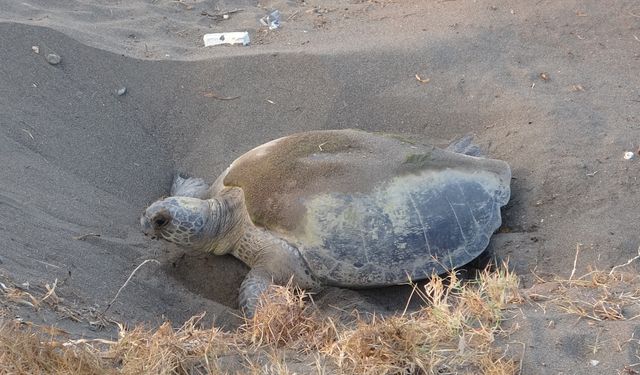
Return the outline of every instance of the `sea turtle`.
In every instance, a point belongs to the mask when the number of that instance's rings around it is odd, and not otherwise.
[[[466,264],[485,250],[493,233],[501,224],[500,207],[509,202],[511,170],[504,161],[466,155],[478,151],[466,139],[451,146],[446,150],[413,142],[398,136],[354,130],[328,130],[295,134],[272,141],[255,148],[236,159],[209,188],[201,179],[176,178],[170,197],[155,201],[142,215],[141,224],[145,234],[185,247],[219,254],[232,254],[252,268],[240,288],[239,303],[249,317],[253,314],[259,296],[271,283],[284,284],[291,280],[303,289],[317,289],[327,285],[352,288],[363,288],[402,284],[410,280],[419,280]]]

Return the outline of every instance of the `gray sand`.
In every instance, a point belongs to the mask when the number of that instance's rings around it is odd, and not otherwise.
[[[585,273],[589,264],[606,270],[635,256],[640,243],[637,181],[640,159],[623,160],[624,151],[636,152],[640,143],[640,5],[630,0],[609,5],[599,1],[486,2],[463,1],[353,4],[337,0],[317,8],[277,1],[261,8],[248,1],[216,5],[221,9],[244,8],[227,21],[216,21],[200,12],[216,10],[212,1],[177,2],[161,1],[60,2],[0,0],[0,173],[0,269],[4,279],[37,288],[58,279],[57,293],[84,317],[80,324],[48,311],[18,310],[23,319],[48,322],[80,335],[112,335],[114,330],[92,331],[86,322],[104,309],[136,266],[148,259],[158,259],[161,264],[147,263],[137,272],[107,313],[112,320],[154,325],[168,318],[177,325],[193,315],[207,310],[208,322],[230,327],[237,323],[235,298],[246,268],[236,260],[169,248],[143,238],[137,220],[145,206],[168,191],[173,174],[180,171],[212,181],[231,161],[254,146],[293,132],[316,129],[352,128],[408,134],[442,144],[470,132],[491,156],[508,161],[513,168],[513,199],[503,212],[507,233],[495,234],[492,248],[499,256],[508,257],[528,288],[534,281],[532,274],[569,276],[577,243],[582,245],[577,271]],[[589,367],[588,333],[575,333],[572,319],[557,319],[554,334],[539,333],[547,318],[535,315],[522,327],[531,343],[524,366],[528,373],[606,373],[635,362],[636,346],[606,355],[599,367]],[[328,291],[318,303],[390,312],[404,308],[406,287],[371,291]],[[250,30],[254,44],[249,47],[200,47],[204,32]],[[256,20],[273,6],[284,11],[283,29],[266,33]],[[633,324],[606,327],[623,342],[635,329]],[[544,346],[542,339],[565,343],[570,349],[556,352]],[[61,63],[52,66],[45,58],[50,52],[61,56]],[[416,74],[431,81],[419,83]],[[215,98],[238,96],[234,101]],[[73,239],[91,233],[101,235]]]

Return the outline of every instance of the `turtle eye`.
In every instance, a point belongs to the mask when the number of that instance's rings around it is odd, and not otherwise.
[[[164,226],[167,222],[168,221],[164,218],[158,218],[154,221],[154,225],[157,227],[161,227]]]
[[[154,217],[153,216],[152,223],[154,228],[158,229],[163,227],[167,225],[170,221],[170,217],[168,213],[166,212],[161,212]]]

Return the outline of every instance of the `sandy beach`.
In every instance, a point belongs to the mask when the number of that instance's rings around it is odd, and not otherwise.
[[[157,325],[168,319],[178,326],[193,315],[207,311],[203,323],[232,329],[238,325],[237,290],[248,268],[235,259],[187,251],[147,240],[139,230],[139,215],[150,202],[168,193],[173,176],[180,171],[212,182],[236,158],[253,147],[282,136],[306,130],[355,128],[401,134],[442,146],[470,132],[489,156],[509,162],[513,173],[511,202],[503,209],[503,226],[489,247],[500,259],[508,259],[524,290],[533,290],[556,276],[566,279],[625,264],[639,253],[640,89],[640,4],[634,1],[386,1],[142,1],[92,1],[0,0],[0,212],[0,281],[45,293],[53,284],[67,309],[34,309],[4,301],[2,307],[21,320],[52,324],[79,337],[115,337],[114,326],[97,329],[92,323],[104,310],[111,321]],[[623,319],[580,319],[564,310],[527,302],[514,319],[519,327],[505,342],[524,342],[521,374],[591,374],[638,373],[638,303],[619,306]],[[336,305],[385,315],[403,310],[411,290],[407,286],[361,291],[330,289],[315,299],[323,309]],[[249,31],[251,45],[203,47],[202,36],[208,32]],[[282,12],[281,27],[271,31],[258,21],[274,8]],[[117,292],[138,265],[151,258],[135,274],[114,300]],[[618,269],[637,274],[636,261]],[[620,293],[637,293],[640,288],[630,283]],[[61,57],[58,64],[48,62],[50,53]]]

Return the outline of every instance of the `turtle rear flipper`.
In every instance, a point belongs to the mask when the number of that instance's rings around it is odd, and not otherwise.
[[[486,157],[485,153],[481,149],[479,146],[473,143],[474,134],[467,134],[462,137],[456,140],[449,145],[446,150],[470,156],[479,157]]]
[[[247,318],[252,318],[258,305],[261,294],[267,290],[272,283],[272,277],[269,272],[258,268],[253,268],[247,275],[240,286],[239,295],[239,306]]]
[[[172,185],[171,192],[171,196],[177,196],[197,198],[202,199],[206,199],[208,196],[209,185],[201,178],[183,178],[180,174],[176,174],[175,178]]]

